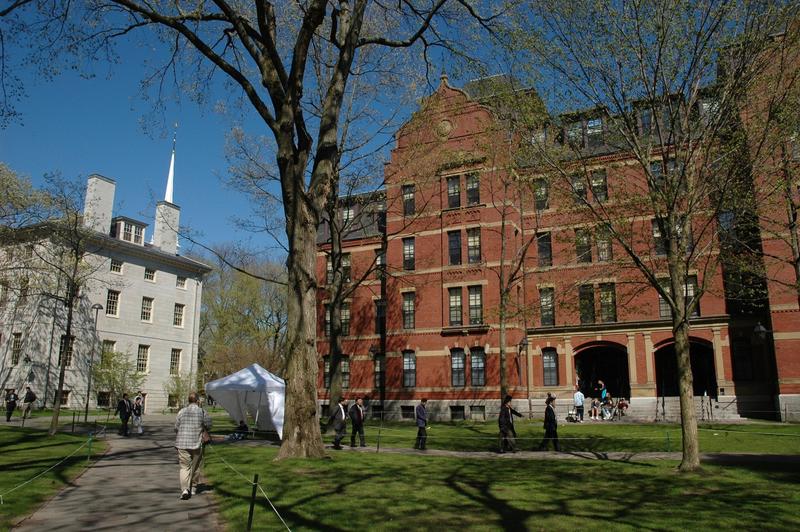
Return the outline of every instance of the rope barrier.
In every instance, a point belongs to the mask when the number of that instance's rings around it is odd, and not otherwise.
[[[71,453],[52,466],[37,475],[7,491],[0,494],[0,505],[3,505],[5,496],[30,483],[39,478],[50,471],[73,456],[90,442],[92,439],[91,437]]]
[[[244,480],[247,484],[251,486],[255,485],[265,498],[274,512],[287,530],[291,532],[291,530],[286,523],[268,496],[259,483],[255,483],[246,477],[226,460],[219,451],[215,450],[214,452],[214,456],[219,458],[228,468]],[[207,448],[211,449],[214,445],[208,445]]]
[[[800,438],[800,434],[774,433],[762,432],[740,431],[738,430],[722,429],[698,428],[698,430],[717,432],[726,432],[746,434],[752,434],[770,436],[780,436]]]

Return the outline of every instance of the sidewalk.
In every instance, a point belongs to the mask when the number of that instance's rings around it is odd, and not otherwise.
[[[153,531],[157,530],[208,531],[220,530],[211,494],[202,491],[187,501],[179,500],[179,491],[177,456],[174,446],[173,420],[158,415],[158,419],[146,418],[146,435],[123,438],[112,432],[107,437],[110,448],[104,457],[87,470],[70,485],[13,530],[22,532],[45,530],[73,531],[100,530]]]

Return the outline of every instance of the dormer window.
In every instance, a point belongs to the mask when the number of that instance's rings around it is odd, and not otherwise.
[[[583,136],[583,122],[575,122],[568,125],[566,130],[566,134],[568,143],[574,146],[578,147],[582,146],[583,142],[582,136]]]
[[[587,121],[586,130],[587,140],[589,147],[600,145],[602,143],[603,127],[603,123],[601,118],[595,118]]]
[[[126,217],[116,217],[112,222],[112,236],[124,241],[133,243],[137,245],[144,245],[146,224],[131,219]]]
[[[352,206],[347,206],[342,209],[342,220],[344,224],[347,224],[354,219],[354,210]]]
[[[641,110],[640,115],[640,122],[641,126],[640,133],[643,136],[649,135],[651,133],[652,129],[653,113],[651,109],[647,108]]]
[[[134,243],[141,245],[143,242],[143,228],[139,226],[134,226]]]
[[[128,241],[132,241],[133,229],[133,225],[125,221],[124,225],[123,236],[123,240]]]

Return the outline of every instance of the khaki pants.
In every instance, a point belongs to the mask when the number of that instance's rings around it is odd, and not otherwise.
[[[190,490],[192,486],[196,486],[198,481],[199,471],[203,456],[203,449],[202,446],[196,449],[178,449],[178,456],[180,468],[179,473],[181,492]]]
[[[32,402],[28,402],[30,403],[23,403],[22,414],[22,418],[25,419],[29,416],[34,403]]]

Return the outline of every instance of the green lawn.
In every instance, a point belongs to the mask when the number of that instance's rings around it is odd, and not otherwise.
[[[61,433],[51,438],[43,431],[3,427],[0,430],[0,495],[52,466],[74,451],[86,441],[86,437]],[[87,462],[88,445],[65,462],[31,483],[3,496],[3,503],[0,507],[0,530],[7,530],[17,520],[34,511],[37,506],[64,487],[68,482],[84,470]],[[105,442],[97,441],[92,443],[92,453],[95,458],[105,450]]]
[[[585,422],[581,424],[560,424],[558,429],[563,451],[628,451],[633,452],[656,451],[681,451],[681,433],[679,425],[667,424],[630,424],[603,422]],[[762,423],[747,424],[724,424],[700,425],[700,447],[703,452],[756,452],[776,454],[800,454],[800,424]],[[463,422],[434,424],[428,434],[428,446],[433,449],[465,451],[496,451],[498,447],[498,431],[496,423]],[[410,423],[384,423],[386,424],[369,423],[365,428],[368,443],[375,446],[380,431],[380,446],[408,448],[413,446],[417,430]],[[520,450],[532,450],[538,446],[543,436],[542,422],[538,420],[515,421]],[[332,441],[332,432],[325,435],[326,442]]]
[[[700,473],[677,474],[674,462],[635,463],[588,460],[539,460],[456,458],[417,455],[343,452],[332,454],[332,459],[275,461],[277,447],[233,444],[215,446],[207,452],[205,470],[229,530],[245,529],[251,486],[222,462],[222,457],[248,478],[259,472],[262,485],[291,530],[573,530],[583,527],[614,530],[749,529],[800,530],[800,489],[800,472],[787,466],[705,466]],[[259,496],[254,517],[254,530],[281,530],[281,525],[263,497]]]

